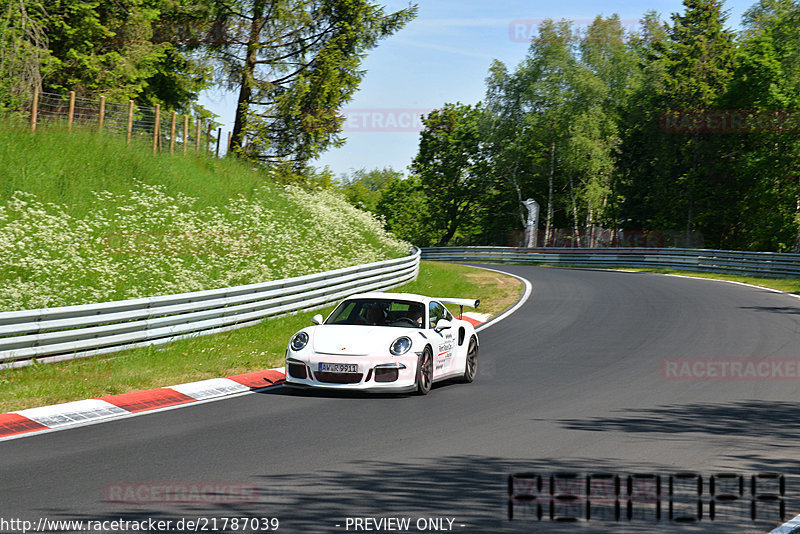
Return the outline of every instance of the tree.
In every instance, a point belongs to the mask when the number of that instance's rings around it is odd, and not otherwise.
[[[12,0],[0,24],[0,68],[5,75],[0,88],[0,98],[8,106],[15,107],[28,100],[36,87],[46,91],[62,93],[73,90],[80,96],[95,98],[100,92],[112,101],[134,100],[146,105],[160,103],[177,110],[188,110],[201,91],[210,85],[210,67],[196,50],[202,43],[202,21],[211,15],[205,0],[122,0],[102,3],[92,0],[50,0],[45,4],[37,0]]]
[[[679,133],[662,127],[661,120],[663,114],[670,111],[706,113],[718,106],[733,73],[734,42],[732,33],[724,27],[726,17],[720,0],[684,0],[684,14],[673,13],[671,25],[659,26],[651,16],[637,45],[643,65],[644,78],[641,89],[632,97],[623,128],[620,160],[622,171],[620,189],[625,199],[624,218],[633,220],[637,227],[684,231],[684,246],[691,246],[693,233],[698,230],[712,243],[718,243],[720,236],[716,223],[723,214],[715,210],[726,205],[726,198],[732,188],[719,166],[719,147],[722,140],[719,135],[699,132]]]
[[[122,0],[112,3],[100,3],[90,0],[52,0],[48,5],[46,24],[50,50],[55,61],[52,69],[44,81],[45,90],[57,92],[75,91],[80,96],[93,96],[102,92],[111,100],[135,99],[142,104],[162,103],[176,109],[184,107],[210,83],[210,69],[197,57],[188,57],[180,43],[165,38],[174,33],[168,25],[178,25],[180,21],[209,16],[199,0],[170,2],[150,0]],[[166,28],[166,32],[156,32],[158,28]],[[193,29],[190,24],[183,28]]]
[[[41,86],[43,76],[47,74],[52,59],[47,44],[47,37],[42,22],[45,13],[43,5],[37,0],[14,0],[8,2],[6,10],[0,14],[0,109],[6,107],[13,109],[21,107],[36,88]]]
[[[526,197],[546,199],[545,218],[545,244],[552,244],[556,222],[571,219],[575,239],[580,242],[579,222],[585,219],[587,229],[605,218],[611,192],[611,175],[615,165],[614,152],[619,142],[616,126],[620,112],[638,75],[635,57],[625,42],[625,32],[617,16],[606,18],[597,17],[583,36],[579,35],[568,21],[546,21],[539,27],[539,35],[532,43],[526,58],[511,75],[502,63],[494,62],[487,80],[487,109],[492,117],[491,156],[498,182],[509,188],[504,198],[517,197],[514,204],[505,203],[505,212],[512,210],[521,224],[525,225],[526,213],[521,204]]]
[[[545,163],[546,167],[547,185],[545,216],[545,244],[552,244],[553,237],[555,210],[555,194],[556,180],[562,155],[561,151],[566,139],[572,111],[569,105],[572,101],[573,78],[576,61],[573,52],[576,43],[572,25],[569,21],[554,22],[546,19],[539,27],[539,35],[532,43],[526,59],[519,70],[518,75],[525,92],[524,98],[528,112],[527,120],[533,132],[537,132],[547,152]]]
[[[365,0],[218,0],[218,18],[225,24],[228,34],[214,49],[218,54],[221,79],[230,90],[238,91],[237,106],[231,144],[232,152],[263,161],[290,160],[299,168],[330,146],[340,146],[344,142],[338,135],[344,120],[338,110],[352,98],[364,74],[359,68],[366,52],[377,45],[378,41],[396,32],[416,15],[416,5],[387,15],[383,7]]]
[[[487,157],[487,146],[484,140],[485,131],[483,123],[484,113],[480,104],[473,106],[455,103],[433,111],[422,119],[424,129],[420,135],[419,150],[411,165],[412,170],[420,179],[428,206],[427,213],[432,227],[437,236],[436,242],[437,246],[447,245],[455,235],[457,230],[469,221],[480,204],[482,195],[491,185],[491,177]]]
[[[489,123],[487,140],[492,172],[498,193],[491,198],[486,198],[489,215],[483,221],[483,226],[487,233],[494,236],[494,242],[505,242],[498,234],[505,234],[517,227],[526,228],[527,211],[522,202],[531,197],[544,198],[545,190],[541,178],[546,159],[543,141],[536,133],[536,128],[526,96],[527,87],[516,73],[510,73],[504,64],[495,60],[491,67],[487,81],[486,110]]]
[[[708,110],[715,107],[733,73],[733,59],[734,49],[733,34],[724,28],[726,15],[722,9],[722,0],[684,0],[685,14],[673,14],[666,56],[666,103],[670,109],[687,110]],[[676,148],[676,158],[672,178],[678,187],[674,204],[684,211],[685,228],[687,243],[691,232],[697,227],[702,231],[703,220],[695,221],[699,212],[706,218],[716,218],[710,208],[715,202],[709,200],[709,196],[718,194],[719,175],[713,176],[715,168],[714,148],[719,139],[710,134],[693,133],[680,140]]]
[[[574,69],[573,81],[574,101],[571,106],[573,117],[565,147],[564,166],[569,179],[575,240],[580,245],[579,220],[585,218],[586,246],[595,246],[594,228],[597,223],[604,223],[614,227],[615,219],[610,213],[609,205],[616,205],[612,187],[612,175],[616,166],[615,155],[620,142],[618,127],[621,112],[630,95],[638,86],[641,77],[634,53],[626,42],[627,36],[617,14],[605,19],[597,16],[580,40],[578,65]]]
[[[338,189],[343,192],[348,201],[353,205],[362,209],[375,213],[378,204],[384,192],[394,181],[402,179],[402,173],[391,168],[370,170],[362,169],[354,171],[351,176],[343,175]]]
[[[800,143],[796,126],[786,132],[768,123],[756,131],[726,135],[722,145],[720,164],[723,172],[735,188],[728,199],[730,208],[721,231],[723,246],[752,248],[758,250],[800,250]],[[777,111],[798,113],[800,109],[800,70],[796,62],[800,59],[800,38],[796,30],[800,21],[800,7],[792,2],[763,0],[745,14],[746,28],[735,57],[735,70],[721,103],[725,109],[754,110],[764,118]]]
[[[434,233],[429,223],[430,216],[424,191],[419,177],[413,175],[407,178],[391,177],[376,206],[376,213],[384,219],[386,229],[400,238],[420,247],[429,246],[433,243]]]

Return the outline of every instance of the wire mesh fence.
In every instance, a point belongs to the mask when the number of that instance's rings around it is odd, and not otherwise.
[[[217,139],[221,134],[221,129],[213,130],[213,121],[190,116],[172,111],[161,110],[159,106],[154,107],[138,106],[132,100],[126,103],[106,102],[103,96],[96,99],[77,97],[73,91],[66,95],[46,92],[35,92],[29,111],[32,131],[41,126],[51,126],[63,127],[70,131],[74,128],[91,129],[126,136],[127,140],[137,139],[151,141],[154,152],[167,151],[174,153],[198,153],[219,155]]]

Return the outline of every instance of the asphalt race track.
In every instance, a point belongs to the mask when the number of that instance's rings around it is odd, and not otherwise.
[[[781,523],[778,510],[782,499],[787,520],[800,512],[800,403],[800,379],[778,376],[800,360],[800,299],[742,285],[651,274],[517,266],[492,267],[525,277],[535,285],[531,299],[513,315],[482,331],[478,378],[472,385],[439,385],[427,396],[379,397],[294,393],[278,387],[234,398],[100,424],[0,442],[0,518],[98,520],[214,520],[234,517],[279,518],[279,532],[398,532],[377,528],[379,518],[409,518],[408,532],[434,532],[434,526],[458,532],[766,532]],[[581,516],[586,505],[579,499],[554,502],[554,520],[549,519],[549,476],[569,481],[569,472],[584,477],[598,472],[621,476],[621,496],[595,497],[595,511],[589,521],[563,522],[555,519],[569,516],[569,501]],[[666,374],[667,361],[695,364],[709,359],[750,365],[766,359],[768,376],[706,380],[675,380]],[[743,492],[734,500],[718,500],[714,521],[710,517],[709,476],[720,474],[743,476]],[[194,487],[214,482],[217,494],[176,501],[152,489]],[[694,472],[702,476],[703,493],[699,498],[686,489],[696,479],[675,477],[673,520],[668,519],[668,476]],[[509,521],[508,474],[533,473],[514,491],[540,497],[536,502],[517,499]],[[627,520],[626,480],[631,475],[660,475],[661,495],[654,499],[654,478],[636,476],[631,520]],[[777,495],[777,479],[759,478],[756,499],[751,494],[752,474],[785,474],[785,494]],[[689,522],[698,501],[703,513],[700,521]],[[620,520],[614,517],[614,500],[621,501]],[[536,487],[536,476],[542,477],[543,489]]]

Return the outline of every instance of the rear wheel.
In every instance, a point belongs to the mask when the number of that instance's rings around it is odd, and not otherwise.
[[[478,347],[476,338],[472,337],[469,342],[465,365],[465,371],[462,380],[463,382],[470,383],[474,381],[477,371]]]
[[[424,351],[419,357],[416,376],[417,388],[417,393],[421,395],[425,395],[431,390],[433,379],[433,361],[431,347],[425,347]]]

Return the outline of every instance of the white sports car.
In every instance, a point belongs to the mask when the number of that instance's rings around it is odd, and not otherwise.
[[[319,314],[312,318],[314,325],[297,332],[290,340],[286,353],[286,386],[379,392],[417,392],[424,395],[429,392],[434,382],[454,378],[471,383],[476,376],[479,341],[473,325],[467,321],[455,318],[442,303],[478,307],[479,301],[470,299],[438,299],[413,294],[372,292],[352,296],[343,300],[325,320]]]

